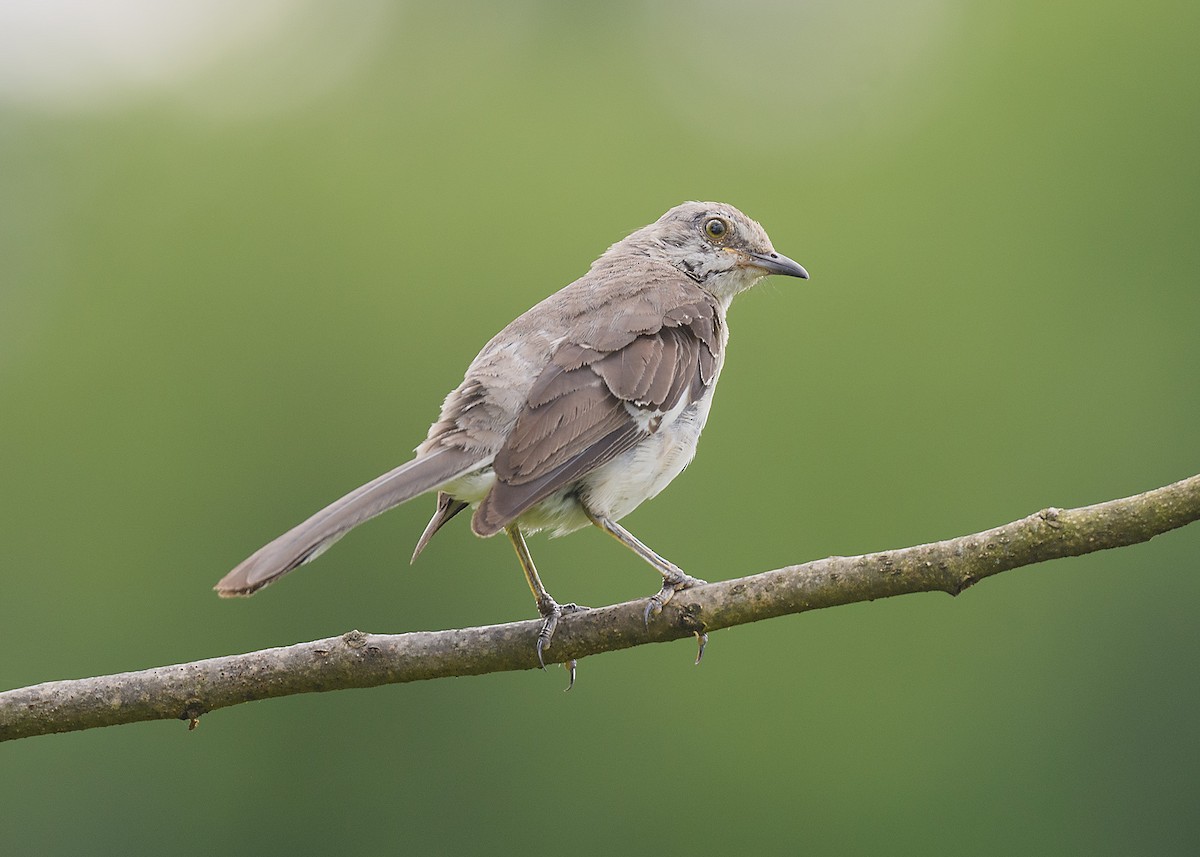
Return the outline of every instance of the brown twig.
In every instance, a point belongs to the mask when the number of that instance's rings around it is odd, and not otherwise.
[[[914,592],[943,591],[956,594],[986,576],[1048,560],[1134,544],[1200,519],[1200,480],[1198,476],[1127,498],[1076,509],[1047,509],[995,529],[935,543],[855,557],[834,557],[683,591],[647,627],[643,622],[644,602],[632,602],[571,614],[561,622],[546,660],[561,661],[653,642],[661,642],[781,615]],[[203,713],[244,702],[280,696],[537,667],[535,640],[540,619],[495,626],[377,636],[356,631],[319,641],[108,676],[45,683],[0,693],[0,740],[157,719],[183,719],[193,728]]]

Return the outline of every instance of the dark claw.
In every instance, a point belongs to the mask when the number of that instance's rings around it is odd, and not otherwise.
[[[543,614],[544,621],[537,638],[536,649],[540,668],[545,671],[544,650],[549,648],[560,618],[565,614],[583,611],[590,608],[573,603],[560,605],[552,601],[548,604],[539,606],[539,612]],[[572,685],[575,680],[572,673]]]
[[[554,605],[554,609],[546,615],[541,629],[537,637],[536,648],[540,668],[545,670],[544,649],[549,647],[562,612],[558,605]]]
[[[569,670],[569,686],[563,691],[565,692],[571,690],[575,684],[577,665],[577,659],[572,658],[564,663],[564,667]]]
[[[708,640],[708,633],[698,632],[694,632],[698,642],[698,652],[696,657],[695,664],[699,665],[703,656]]]
[[[657,615],[662,612],[663,607],[670,601],[676,592],[706,584],[707,581],[687,575],[681,571],[669,577],[664,576],[664,583],[660,591],[649,598],[644,614],[644,621],[647,628],[652,615]]]
[[[644,622],[648,631],[651,616],[657,616],[662,610],[663,606],[668,598],[664,598],[664,594],[667,590],[665,586],[663,591],[649,598],[644,613]]]

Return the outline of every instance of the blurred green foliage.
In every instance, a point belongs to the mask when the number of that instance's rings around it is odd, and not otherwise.
[[[456,520],[411,570],[406,559],[430,509],[415,502],[356,532],[317,563],[249,601],[219,602],[208,587],[245,555],[330,500],[405,458],[479,346],[507,320],[581,273],[606,246],[683,199],[723,199],[744,209],[814,275],[810,282],[768,281],[733,308],[731,356],[698,459],[676,485],[627,521],[643,539],[696,575],[720,579],[823,556],[897,547],[979,530],[1051,505],[1078,505],[1139,492],[1200,470],[1200,240],[1200,5],[923,1],[911,3],[549,3],[297,6],[256,45],[194,70],[185,81],[73,107],[10,99],[0,107],[0,530],[4,546],[1,687],[140,668],[362,630],[389,632],[528,619],[533,607],[507,544],[477,540]],[[1007,573],[952,599],[931,594],[847,607],[716,633],[700,669],[687,642],[585,660],[571,695],[561,669],[293,698],[214,712],[193,732],[169,722],[34,739],[0,747],[0,841],[6,854],[421,853],[717,853],[1192,854],[1200,831],[1200,739],[1196,730],[1200,532],[1192,527],[1134,548]],[[532,544],[548,586],[559,598],[597,605],[650,594],[653,574],[598,533]]]

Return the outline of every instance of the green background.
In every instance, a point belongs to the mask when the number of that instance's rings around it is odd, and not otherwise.
[[[575,277],[609,244],[686,198],[727,200],[763,222],[778,249],[808,266],[812,281],[768,280],[733,307],[730,358],[697,461],[661,498],[625,520],[638,535],[693,574],[712,579],[971,533],[1053,505],[1076,506],[1139,492],[1200,471],[1200,59],[1198,3],[562,3],[293,6],[263,23],[228,3],[210,36],[251,33],[186,70],[109,88],[98,72],[78,98],[0,94],[0,485],[2,687],[149,667],[361,630],[395,632],[530,619],[533,608],[508,544],[474,539],[457,519],[412,569],[406,559],[432,505],[419,500],[356,532],[319,561],[249,601],[219,601],[209,587],[249,552],[347,490],[405,459],[481,344],[516,314]],[[699,669],[688,641],[586,659],[570,695],[561,669],[271,700],[211,713],[194,732],[164,721],[0,745],[0,850],[10,854],[726,853],[1193,854],[1200,834],[1199,529],[1188,529],[1127,549],[1005,573],[958,596],[918,595],[780,619],[716,633]],[[601,533],[531,543],[548,586],[560,599],[598,605],[650,594],[654,574]]]

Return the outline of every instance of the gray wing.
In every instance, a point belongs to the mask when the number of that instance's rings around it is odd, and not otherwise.
[[[497,482],[473,514],[472,528],[478,535],[491,535],[508,525],[526,510],[657,432],[663,416],[678,406],[696,401],[713,381],[722,344],[721,315],[714,299],[697,288],[690,299],[648,316],[642,303],[630,315],[615,314],[620,328],[606,330],[600,345],[577,342],[562,342],[535,383],[511,433],[492,462]]]

